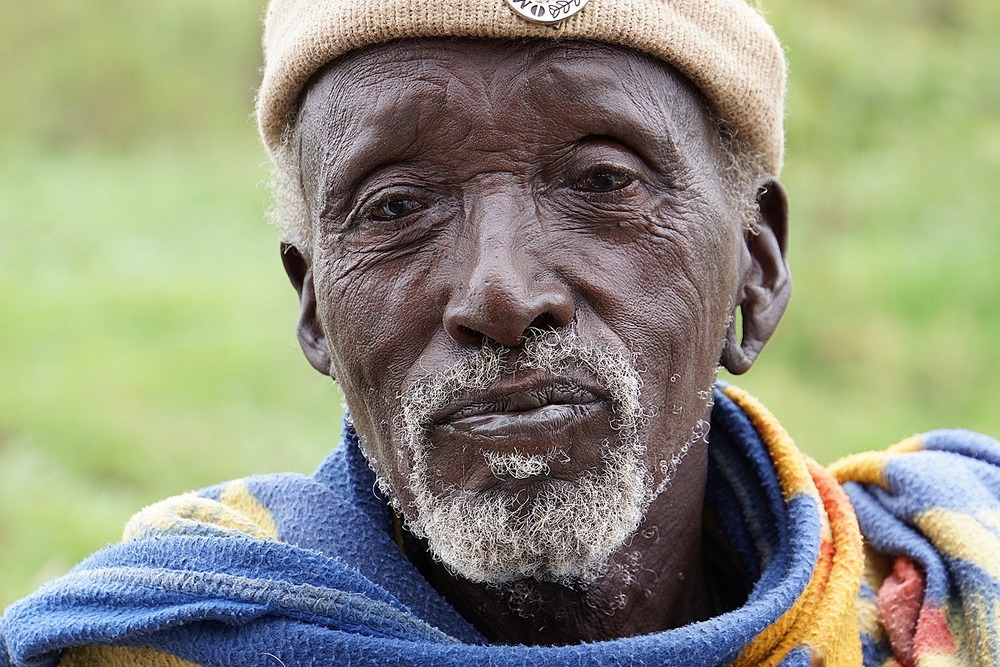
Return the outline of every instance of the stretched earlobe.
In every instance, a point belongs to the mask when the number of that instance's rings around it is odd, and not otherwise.
[[[297,336],[301,349],[312,366],[321,373],[335,379],[325,333],[317,318],[315,289],[311,268],[303,255],[295,245],[283,242],[281,246],[282,263],[291,282],[299,296],[300,304],[300,313],[297,325]]]
[[[732,315],[726,331],[724,345],[719,363],[732,374],[739,375],[748,371],[754,362],[755,355],[752,359],[747,350],[743,350],[741,338],[737,333],[736,318],[741,317],[740,309],[738,305]]]
[[[775,331],[787,307],[791,293],[791,278],[786,259],[788,214],[787,197],[781,184],[775,179],[768,179],[757,190],[758,225],[744,235],[744,255],[742,278],[737,294],[736,305],[726,332],[726,338],[720,361],[723,366],[733,374],[741,374],[750,369],[762,349]],[[737,335],[737,316],[742,319],[742,333]]]

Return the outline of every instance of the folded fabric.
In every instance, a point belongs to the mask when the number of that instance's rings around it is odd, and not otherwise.
[[[709,447],[710,468],[705,512],[723,541],[732,570],[744,578],[748,592],[745,604],[715,618],[668,631],[604,642],[554,647],[490,645],[422,577],[394,541],[392,516],[348,427],[342,444],[312,477],[288,474],[251,477],[165,501],[140,512],[126,528],[126,540],[92,556],[66,575],[11,606],[0,621],[0,665],[41,667],[51,665],[375,665],[666,665],[686,667],[725,665],[860,665],[942,665],[997,665],[1000,595],[995,554],[1000,553],[1000,442],[965,432],[937,432],[882,453],[854,457],[833,468],[843,487],[825,470],[799,453],[778,422],[755,400],[732,386],[716,390]],[[865,563],[857,519],[868,539]]]
[[[847,458],[831,467],[849,495],[868,545],[868,567],[858,603],[866,665],[884,665],[893,655],[900,665],[974,665],[980,667],[1000,665],[1000,445],[989,437],[965,431],[936,431],[904,441],[885,452],[870,453]]]

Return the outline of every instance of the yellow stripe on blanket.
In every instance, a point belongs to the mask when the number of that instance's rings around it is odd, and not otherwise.
[[[912,436],[883,451],[866,452],[844,457],[831,465],[827,468],[841,484],[850,481],[865,484],[871,484],[887,489],[888,485],[885,475],[886,465],[889,460],[901,454],[916,452],[924,448],[922,440],[919,436]]]
[[[970,663],[965,658],[960,656],[936,655],[921,655],[919,659],[919,667],[968,667]]]
[[[871,637],[877,641],[885,641],[885,633],[883,629],[876,604],[873,600],[868,600],[860,598],[856,601],[857,607],[857,613],[860,632]]]
[[[959,667],[997,667],[996,654],[997,650],[996,631],[1000,629],[1000,599],[995,598],[989,599],[980,594],[966,596],[960,613],[950,613],[948,619],[952,631],[960,645],[959,651],[950,659],[960,658],[964,661],[956,663],[928,662],[931,666],[955,664]],[[985,628],[993,629],[995,632],[981,632]]]
[[[995,580],[1000,581],[1000,538],[986,525],[975,516],[962,512],[938,508],[933,508],[917,515],[914,522],[940,551],[952,557],[961,559],[974,565],[982,570]],[[990,517],[994,522],[997,517]]]
[[[805,465],[803,456],[788,433],[776,418],[754,397],[744,390],[728,384],[722,391],[741,408],[756,429],[772,460],[777,474],[783,497],[787,501],[799,494],[807,494],[818,499],[818,491]]]
[[[176,496],[154,504],[138,512],[126,525],[123,536],[125,542],[145,537],[201,532],[207,527],[243,534],[260,540],[278,540],[278,530],[272,515],[253,495],[243,480],[236,480],[225,485],[217,501],[191,493]],[[201,667],[196,664],[150,647],[87,646],[68,649],[59,661],[59,667]]]
[[[146,507],[131,518],[124,529],[123,541],[127,542],[144,537],[190,533],[209,527],[243,534],[260,540],[278,540],[277,526],[271,514],[251,493],[243,480],[236,480],[225,485],[218,501],[190,493],[173,497]]]
[[[248,488],[244,480],[237,480],[227,484],[220,496],[220,502],[250,518],[259,528],[262,535],[261,539],[278,540],[278,529],[275,521],[269,510],[261,504]]]
[[[64,653],[59,663],[59,667],[200,667],[200,665],[179,658],[173,655],[148,647],[94,646],[84,646],[69,650]]]

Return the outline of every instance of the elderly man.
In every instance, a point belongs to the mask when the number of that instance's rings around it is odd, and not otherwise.
[[[311,365],[340,382],[350,414],[343,443],[312,477],[281,475],[239,480],[148,507],[130,522],[123,540],[9,609],[0,626],[0,663],[15,665],[816,665],[1000,665],[997,550],[1000,546],[1000,444],[976,434],[939,431],[825,470],[801,456],[775,418],[745,392],[716,383],[717,367],[745,373],[777,326],[789,298],[786,197],[776,178],[782,158],[783,56],[769,26],[741,0],[480,0],[448,6],[413,0],[384,4],[274,0],[267,16],[266,62],[258,109],[262,134],[275,162],[283,263],[300,299],[299,341]]]

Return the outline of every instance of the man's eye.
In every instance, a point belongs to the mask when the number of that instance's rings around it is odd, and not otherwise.
[[[631,176],[625,173],[618,171],[606,169],[601,169],[588,172],[577,182],[577,188],[584,191],[597,192],[609,192],[621,189],[629,185],[633,180]]]
[[[370,213],[370,219],[382,222],[395,220],[405,216],[418,210],[423,207],[418,202],[407,197],[396,197],[384,200],[376,205]]]

